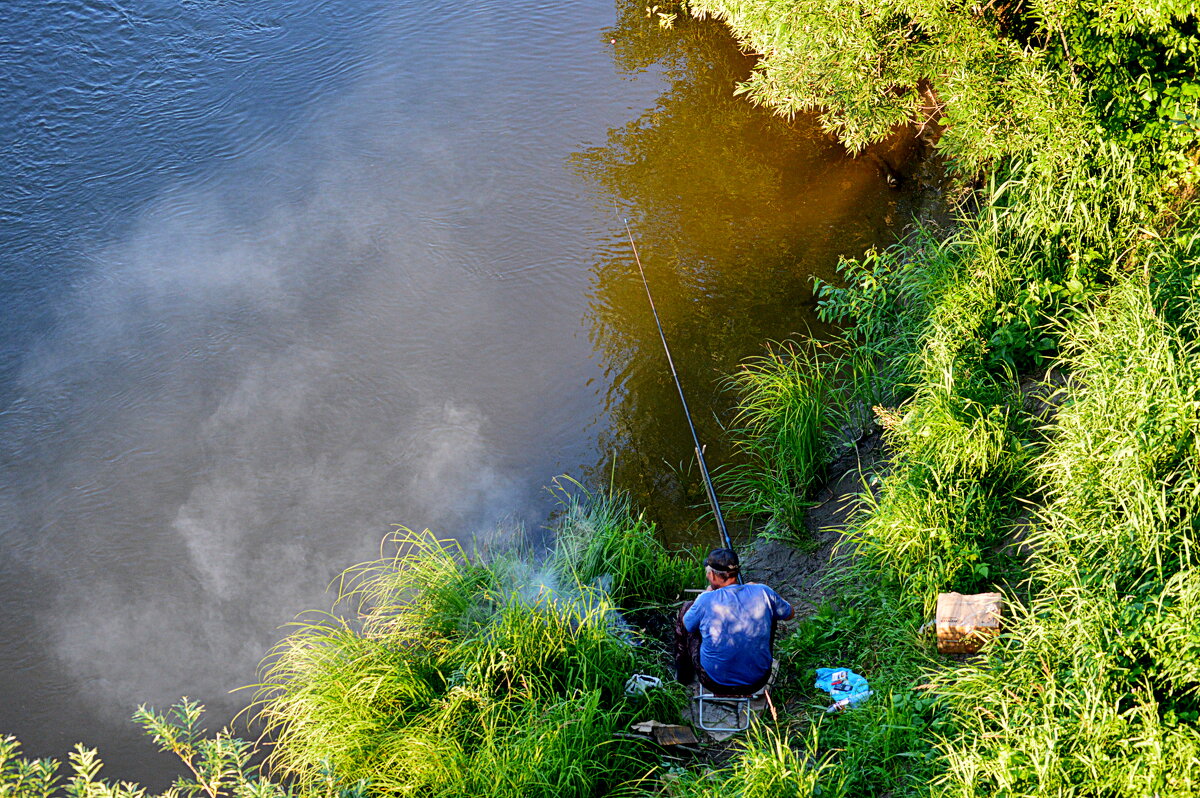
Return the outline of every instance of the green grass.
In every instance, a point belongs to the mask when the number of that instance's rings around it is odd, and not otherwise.
[[[643,747],[613,734],[646,712],[678,713],[681,695],[668,689],[648,703],[623,695],[624,681],[636,671],[666,675],[656,647],[619,619],[618,608],[670,601],[700,573],[694,561],[665,553],[651,524],[631,514],[627,498],[567,496],[559,519],[560,547],[540,569],[503,557],[487,562],[471,561],[456,543],[405,531],[397,534],[395,557],[351,570],[342,580],[341,601],[348,617],[325,615],[298,624],[267,661],[258,716],[276,741],[270,758],[274,770],[307,790],[317,790],[333,776],[336,785],[366,782],[374,794],[437,796],[594,796],[640,780],[652,767]]]
[[[717,771],[698,768],[669,774],[665,779],[665,793],[676,798],[722,798],[726,796],[743,796],[747,798],[786,798],[816,795],[831,797],[845,795],[828,763],[817,758],[812,748],[797,750],[789,743],[787,735],[768,726],[753,728],[747,734],[729,766]],[[656,790],[643,795],[659,795],[664,793]]]
[[[739,395],[738,412],[730,432],[739,454],[738,461],[717,476],[721,491],[728,496],[727,508],[731,514],[761,518],[767,535],[804,543],[804,513],[809,506],[808,489],[821,474],[829,459],[833,373],[839,366],[812,343],[787,342],[773,346],[765,355],[748,360],[728,379],[729,387]]]
[[[627,495],[614,495],[598,498],[580,490],[578,484],[560,479],[554,486],[561,498],[560,511],[557,519],[555,552],[551,562],[555,574],[565,582],[601,587],[619,605],[628,609],[651,609],[675,602],[685,588],[700,587],[701,580],[698,559],[689,552],[670,553],[663,548],[654,525],[634,510]]]
[[[1071,400],[1058,414],[1049,445],[1037,466],[1048,495],[1030,543],[1038,553],[1031,563],[1030,580],[1035,592],[1027,608],[1021,608],[988,667],[976,665],[955,669],[939,678],[939,690],[950,697],[963,740],[945,747],[947,768],[943,781],[951,795],[1041,795],[1052,789],[1060,795],[1188,795],[1200,793],[1200,632],[1191,613],[1200,606],[1200,574],[1195,519],[1200,516],[1200,358],[1194,339],[1181,337],[1155,310],[1150,289],[1136,277],[1116,285],[1106,302],[1065,330],[1064,364],[1071,366],[1075,383]]]
[[[835,599],[779,646],[796,672],[819,665],[844,664],[868,675],[878,692],[864,708],[833,719],[801,711],[791,732],[796,745],[815,733],[831,794],[994,795],[1186,795],[1200,793],[1200,638],[1192,613],[1200,607],[1195,518],[1200,517],[1200,368],[1194,334],[1196,299],[1165,286],[1190,287],[1198,270],[1194,236],[1175,236],[1175,255],[1154,258],[1134,212],[1105,216],[1122,230],[1109,236],[1094,234],[1099,214],[1085,211],[1048,230],[1047,214],[983,212],[951,246],[936,251],[934,295],[914,304],[925,319],[908,355],[894,347],[880,365],[912,380],[885,433],[891,466],[864,494],[843,549],[852,557],[835,580]],[[937,592],[1002,589],[1010,606],[1005,636],[982,658],[960,666],[940,659],[916,629],[931,616]],[[1030,256],[1041,239],[1065,234],[1066,226],[1104,251],[1106,268],[1090,276],[1088,288],[1038,308],[1032,321],[1006,316],[1022,279],[1030,284],[1048,272]],[[1047,367],[1070,375],[1064,402],[1049,424],[1028,414],[1016,370]],[[1024,344],[1024,355],[996,344],[1003,327],[1021,326],[1052,342],[1044,351]],[[1097,205],[1140,189],[1098,169],[1112,190],[1093,194]],[[1029,530],[1019,552],[1009,544],[1019,522]],[[1118,257],[1155,264],[1155,269],[1125,269]],[[860,295],[854,302],[869,303],[870,289],[859,286]]]

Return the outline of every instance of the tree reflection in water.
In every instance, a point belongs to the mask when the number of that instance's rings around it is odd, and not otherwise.
[[[870,160],[851,158],[807,117],[789,121],[754,106],[733,91],[749,74],[755,58],[740,52],[722,25],[680,17],[674,28],[666,31],[646,17],[644,3],[620,2],[618,27],[608,32],[619,68],[630,74],[657,68],[668,84],[655,107],[609,134],[605,143],[574,154],[574,166],[597,191],[597,206],[609,208],[607,228],[597,231],[591,309],[591,336],[607,375],[607,422],[599,442],[607,460],[597,465],[591,481],[627,489],[673,541],[708,545],[716,539],[712,524],[697,523],[706,507],[692,444],[621,219],[628,217],[709,464],[718,468],[731,454],[723,426],[729,420],[733,398],[720,390],[721,381],[744,357],[760,352],[766,342],[798,333],[829,334],[816,319],[811,276],[832,277],[840,255],[855,256],[872,245],[891,243],[909,215],[902,195],[892,190]]]

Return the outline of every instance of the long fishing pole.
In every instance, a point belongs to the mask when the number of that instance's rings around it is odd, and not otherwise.
[[[624,225],[647,296],[667,360],[683,409],[694,444],[694,449],[704,482],[710,505],[713,511],[717,526],[726,548],[734,550],[731,542],[720,507],[718,498],[705,461],[703,450],[698,438],[683,389],[679,380],[667,341],[629,224],[628,218],[623,218]],[[739,573],[738,582],[742,581]]]

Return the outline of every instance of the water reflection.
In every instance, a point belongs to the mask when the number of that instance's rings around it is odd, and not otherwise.
[[[617,461],[601,466],[618,487],[629,489],[674,540],[710,543],[714,531],[696,520],[704,498],[686,425],[622,223],[628,217],[710,465],[728,461],[729,447],[723,425],[729,422],[731,397],[720,390],[721,379],[742,359],[761,350],[764,342],[802,332],[827,333],[815,316],[811,276],[831,277],[840,254],[857,254],[873,244],[890,241],[908,215],[903,201],[869,160],[850,158],[806,117],[787,122],[734,95],[734,86],[749,75],[754,58],[740,52],[720,25],[683,19],[672,31],[662,31],[637,8],[625,6],[618,27],[609,33],[620,68],[633,73],[657,62],[669,84],[653,108],[608,134],[606,143],[576,153],[574,163],[596,188],[599,202],[613,208],[592,270],[591,333],[610,380],[605,404],[612,423],[601,442],[602,451],[614,453]]]
[[[527,4],[330,3],[183,4],[177,18],[142,0],[87,6],[96,19],[60,18],[58,5],[25,4],[8,22],[28,70],[4,75],[20,89],[0,93],[12,127],[44,130],[21,139],[0,182],[0,215],[15,246],[0,251],[0,663],[5,677],[0,732],[18,734],[32,756],[62,755],[77,738],[100,747],[108,775],[164,785],[170,775],[126,719],[140,700],[162,706],[184,694],[209,703],[213,728],[242,706],[257,662],[296,611],[326,605],[329,577],[373,552],[393,521],[462,537],[511,516],[537,526],[550,509],[538,486],[599,456],[588,418],[604,428],[601,451],[620,450],[616,479],[664,517],[670,499],[699,503],[698,483],[663,465],[689,462],[691,449],[619,219],[631,217],[705,441],[721,446],[716,379],[764,341],[810,324],[808,274],[830,270],[837,254],[886,237],[894,201],[869,166],[846,160],[805,125],[773,119],[730,94],[750,65],[715,25],[690,24],[660,32],[630,3],[613,31],[608,0],[565,6],[561,15]],[[597,195],[584,198],[563,164],[579,142],[606,138],[574,159]],[[596,390],[582,318],[612,384]],[[645,71],[645,80],[621,80],[609,68],[613,52],[627,75]]]
[[[554,15],[535,3],[322,2],[184,3],[169,14],[152,0],[117,0],[64,12],[61,4],[18,3],[6,20],[13,69],[0,76],[0,126],[17,143],[0,169],[0,237],[14,246],[0,249],[0,669],[0,733],[15,733],[31,756],[63,755],[77,739],[99,748],[109,776],[166,788],[173,767],[127,719],[140,701],[163,707],[185,694],[210,706],[209,729],[218,728],[248,701],[257,663],[297,611],[328,606],[326,586],[341,568],[373,556],[392,522],[465,538],[511,523],[541,524],[551,504],[540,485],[594,458],[595,435],[580,428],[598,409],[583,317],[593,210],[563,163],[581,141],[602,139],[610,125],[651,102],[657,83],[624,83],[611,67],[609,43],[595,34],[614,20],[609,0],[573,5]]]

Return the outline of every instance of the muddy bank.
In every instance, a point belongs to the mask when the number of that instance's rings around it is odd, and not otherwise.
[[[869,490],[872,478],[887,467],[886,450],[880,430],[876,429],[862,439],[851,453],[835,462],[829,469],[830,475],[824,485],[813,492],[814,506],[805,514],[806,533],[812,542],[810,546],[797,546],[785,541],[759,538],[740,554],[746,579],[769,585],[794,606],[797,618],[804,617],[829,598],[830,591],[824,583],[826,577],[847,554],[841,545],[864,490]]]

